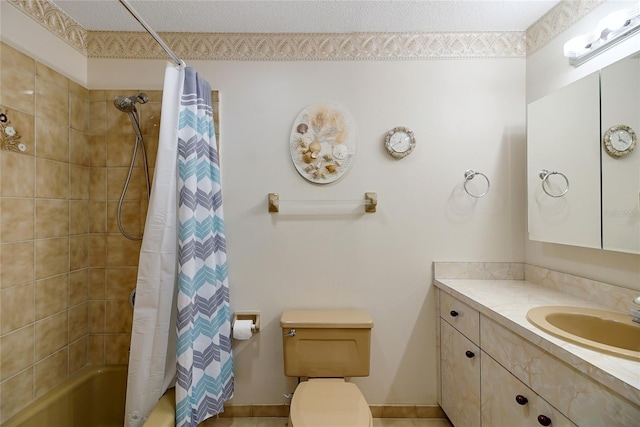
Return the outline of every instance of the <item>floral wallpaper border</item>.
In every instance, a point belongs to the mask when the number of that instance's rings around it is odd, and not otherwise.
[[[241,34],[219,33],[161,33],[163,38],[176,54],[186,60],[381,60],[461,59],[470,58],[511,58],[524,57],[536,51],[606,0],[563,0],[524,32],[432,33],[403,34],[399,33],[360,33],[338,34],[317,33],[305,34]],[[74,48],[90,58],[118,58],[163,59],[168,57],[152,38],[143,32],[118,32],[88,31],[49,0],[7,0],[13,5]]]

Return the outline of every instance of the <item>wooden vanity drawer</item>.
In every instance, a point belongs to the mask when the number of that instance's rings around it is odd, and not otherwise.
[[[466,304],[441,291],[440,292],[440,317],[445,320],[474,343],[479,346],[479,312]]]
[[[596,426],[619,427],[637,426],[640,419],[640,407],[593,380],[587,376],[489,318],[481,315],[480,332],[483,350],[516,377],[579,426]]]

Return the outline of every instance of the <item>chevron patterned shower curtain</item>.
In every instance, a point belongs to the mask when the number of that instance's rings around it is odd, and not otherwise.
[[[223,411],[223,403],[232,397],[234,388],[231,343],[230,311],[226,259],[226,250],[218,157],[215,139],[210,86],[193,68],[186,68],[183,91],[181,98],[178,128],[178,262],[176,427],[194,427],[200,422]]]

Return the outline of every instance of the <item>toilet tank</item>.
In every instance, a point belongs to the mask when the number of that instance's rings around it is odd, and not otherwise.
[[[370,364],[370,341],[373,322],[368,312],[363,310],[285,310],[281,316],[280,323],[283,333],[284,375],[294,377],[328,378],[355,377],[369,376]]]

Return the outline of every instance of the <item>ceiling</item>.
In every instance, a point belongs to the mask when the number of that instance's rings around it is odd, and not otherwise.
[[[129,0],[130,4],[147,23],[158,32],[262,33],[337,33],[360,32],[487,32],[523,31],[558,4],[558,0],[323,0]],[[85,28],[94,31],[143,31],[141,27],[118,0],[51,0]]]

